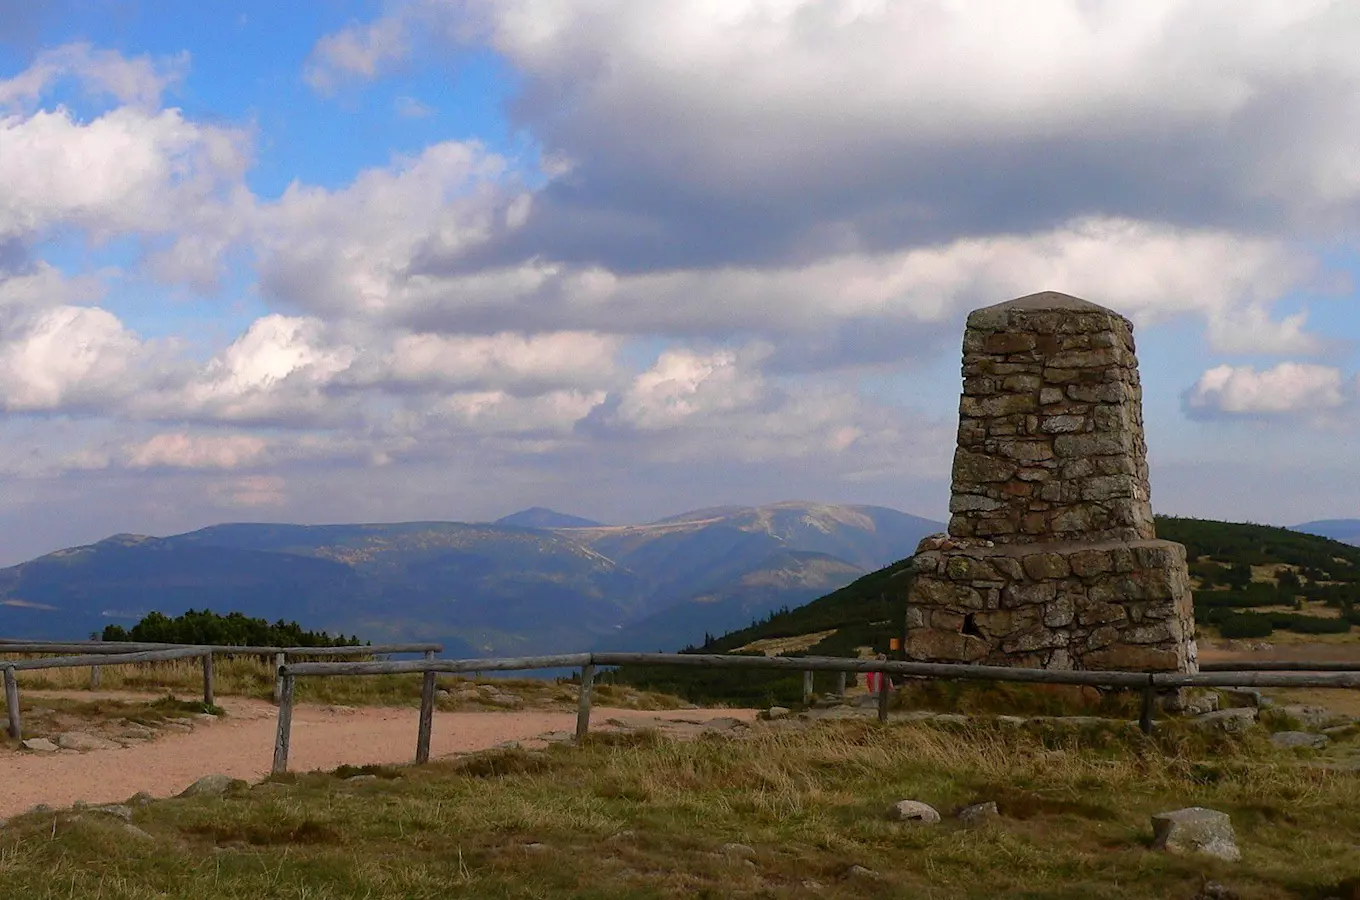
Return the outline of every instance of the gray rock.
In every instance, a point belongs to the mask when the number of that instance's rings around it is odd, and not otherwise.
[[[53,752],[59,749],[58,745],[45,738],[31,738],[22,741],[22,746],[27,750],[39,752]]]
[[[791,715],[791,709],[779,706],[772,706],[766,712],[766,718],[770,720],[774,720],[786,718]]]
[[[437,689],[435,693],[436,698],[442,700],[447,700],[452,696],[449,691],[442,689]]]
[[[57,736],[56,744],[61,748],[82,751],[88,751],[110,749],[115,748],[119,745],[105,739],[81,732],[68,732]]]
[[[1272,744],[1279,748],[1290,749],[1304,748],[1313,749],[1319,749],[1330,743],[1330,738],[1323,734],[1295,731],[1286,731],[1273,734],[1270,739]]]
[[[847,879],[873,880],[875,881],[880,879],[879,874],[875,871],[854,863],[845,872],[843,877]]]
[[[999,725],[1004,725],[1012,727],[1017,727],[1025,725],[1027,721],[1026,717],[1010,715],[996,715],[995,722]]]
[[[959,811],[957,817],[961,823],[967,826],[976,826],[999,816],[999,811],[997,805],[993,800],[971,805]]]
[[[1238,900],[1238,895],[1228,887],[1218,882],[1206,880],[1194,900]]]
[[[725,855],[731,857],[745,859],[752,859],[757,855],[756,850],[748,845],[737,843],[726,843],[720,848],[720,852]]]
[[[150,794],[146,792],[138,792],[131,797],[125,804],[129,806],[147,806],[154,802],[155,798]]]
[[[192,718],[195,722],[205,724],[212,724],[218,721],[218,716],[210,713],[196,713]]]
[[[126,805],[114,804],[92,807],[91,812],[98,813],[120,819],[125,822],[130,822],[132,817],[132,809]]]
[[[1229,861],[1239,861],[1241,857],[1229,816],[1223,812],[1197,807],[1156,814],[1151,817],[1154,830],[1153,848],[1176,854],[1202,854]]]
[[[1302,705],[1288,705],[1277,708],[1277,712],[1301,724],[1305,729],[1319,729],[1332,724],[1337,717],[1330,711],[1322,707]]]
[[[177,796],[183,797],[210,796],[220,796],[226,793],[236,780],[222,774],[210,774],[197,780]]]
[[[156,731],[148,727],[134,723],[123,729],[118,733],[120,738],[131,740],[147,740],[155,737]]]
[[[889,809],[889,818],[898,821],[925,825],[936,824],[941,821],[940,813],[931,806],[922,802],[913,800],[900,800]]]
[[[1200,715],[1191,720],[1198,726],[1218,729],[1227,733],[1234,734],[1243,733],[1257,723],[1258,711],[1254,708],[1230,708]]]
[[[374,781],[378,780],[378,776],[376,774],[366,773],[354,775],[343,779],[346,782],[361,782]]]

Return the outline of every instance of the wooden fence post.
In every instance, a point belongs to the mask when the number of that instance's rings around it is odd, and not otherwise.
[[[18,687],[13,667],[6,667],[3,674],[5,695],[7,704],[8,732],[11,738],[18,740],[22,737]]]
[[[1156,699],[1152,676],[1149,676],[1148,684],[1142,691],[1140,718],[1139,722],[1142,733],[1149,736],[1152,732],[1153,722],[1153,712]]]
[[[283,683],[283,677],[279,673],[281,668],[285,665],[286,659],[286,653],[279,652],[274,654],[274,668],[275,674],[274,697],[275,703],[281,703],[284,686]]]
[[[847,677],[848,673],[842,670],[842,671],[837,672],[837,695],[841,697],[845,696],[847,688]]]
[[[415,762],[419,764],[426,764],[429,759],[433,716],[436,688],[436,673],[432,671],[426,671],[423,677],[418,732],[418,738]]]
[[[91,666],[90,675],[90,691],[98,691],[102,682],[102,667],[97,666]],[[102,641],[102,638],[96,638],[96,641]]]
[[[814,674],[812,670],[805,670],[803,673],[803,705],[809,705],[812,701],[814,690]]]
[[[891,682],[886,672],[880,672],[880,683],[879,688],[877,713],[879,722],[886,722],[888,719],[888,711]]]
[[[591,709],[594,679],[596,670],[596,666],[592,663],[582,666],[579,695],[578,712],[575,735],[576,743],[580,744],[588,733]]]
[[[272,774],[281,774],[287,772],[291,730],[291,721],[293,706],[295,676],[285,675],[280,678],[281,682],[276,739],[272,769]]]
[[[203,676],[203,702],[207,707],[215,706],[215,679],[213,654],[210,650],[205,652],[202,658]]]

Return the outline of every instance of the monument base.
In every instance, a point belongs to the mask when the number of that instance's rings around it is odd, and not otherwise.
[[[943,549],[925,549],[915,555],[916,575],[908,596],[906,656],[913,661],[981,664],[1053,669],[1196,672],[1197,666],[1192,599],[1184,545],[1162,540],[1098,543],[1045,543],[980,546],[970,542],[945,539]]]

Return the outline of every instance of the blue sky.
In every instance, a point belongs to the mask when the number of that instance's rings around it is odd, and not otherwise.
[[[384,3],[0,3],[0,564],[123,531],[163,534],[226,520],[332,521],[490,518],[539,504],[608,521],[643,521],[694,507],[798,498],[877,504],[943,518],[957,404],[959,339],[967,310],[1047,288],[1076,294],[1123,311],[1137,324],[1156,509],[1166,512],[1280,523],[1357,515],[1357,222],[1360,205],[1360,12],[1329,0],[942,3],[928,0],[680,0],[660,6],[617,0],[394,0]]]

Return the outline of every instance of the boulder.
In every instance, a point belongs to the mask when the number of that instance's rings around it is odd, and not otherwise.
[[[900,800],[889,809],[889,819],[915,824],[928,825],[940,823],[941,819],[939,812],[931,806],[923,802],[912,800]]]
[[[1199,807],[1193,807],[1156,814],[1151,817],[1154,830],[1153,848],[1175,854],[1201,854],[1229,861],[1238,861],[1241,857],[1229,816],[1221,812]]]
[[[991,819],[999,817],[999,812],[996,802],[988,801],[968,806],[959,811],[957,815],[958,820],[963,824],[970,827],[980,825]]]
[[[27,750],[39,752],[53,752],[59,749],[58,745],[45,738],[30,738],[22,741],[22,746]]]
[[[124,822],[130,822],[132,817],[132,810],[129,806],[118,804],[112,804],[90,808],[91,812],[98,813],[122,820]]]
[[[1304,705],[1288,705],[1275,708],[1277,713],[1297,722],[1305,728],[1318,730],[1334,723],[1337,716],[1325,708],[1321,707]]]
[[[1234,734],[1243,733],[1257,723],[1258,713],[1255,708],[1230,708],[1208,713],[1194,717],[1191,721],[1202,727],[1216,728],[1227,733]]]
[[[1271,743],[1277,747],[1288,749],[1306,748],[1311,749],[1320,749],[1329,743],[1330,739],[1326,735],[1297,731],[1277,732],[1271,736]]]
[[[68,732],[57,736],[56,744],[61,748],[82,751],[88,751],[118,748],[118,745],[108,740],[82,732]]]
[[[207,796],[220,796],[226,793],[237,780],[222,774],[211,774],[198,779],[177,796],[184,797]]]
[[[779,706],[774,706],[769,708],[766,712],[765,719],[774,720],[786,718],[791,715],[791,709]]]

